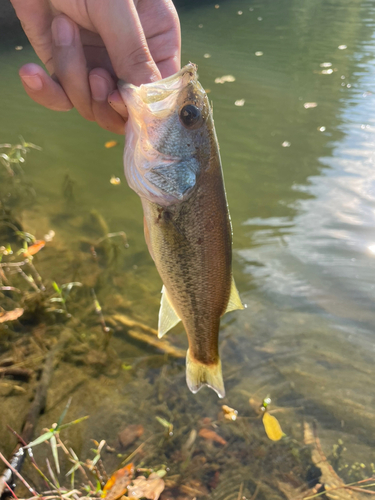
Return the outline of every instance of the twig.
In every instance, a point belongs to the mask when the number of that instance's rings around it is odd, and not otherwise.
[[[28,381],[34,372],[30,369],[26,369],[11,367],[2,367],[4,368],[0,368],[0,378],[3,377],[9,376],[14,378]]]
[[[26,482],[26,481],[20,474],[6,459],[2,454],[0,451],[0,458],[5,464],[21,481],[32,494],[37,495],[39,494]],[[2,481],[4,484],[4,490],[6,486],[7,487],[9,488],[9,487],[2,475],[0,479],[0,492],[2,487]]]
[[[128,330],[127,334],[128,333],[131,337],[141,341],[161,350],[166,353],[176,358],[186,358],[186,352],[179,348],[173,346],[166,340],[160,340],[150,336],[144,333],[133,330]]]
[[[140,322],[133,320],[127,316],[126,315],[117,313],[112,316],[113,319],[130,328],[137,328],[137,327],[143,330],[148,333],[150,333],[156,336],[158,335],[158,331]]]

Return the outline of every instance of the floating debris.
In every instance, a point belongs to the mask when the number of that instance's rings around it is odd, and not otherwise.
[[[250,7],[249,10],[250,11],[252,12],[253,10],[254,12],[254,8]]]
[[[17,308],[11,311],[4,311],[0,312],[0,323],[3,323],[9,321],[13,321],[17,319],[24,313],[24,309],[22,308]]]
[[[322,127],[318,127],[318,131],[323,132],[327,129],[326,128],[325,126],[320,126]]]
[[[206,89],[205,90],[206,94],[209,94],[211,91],[212,90],[208,88]]]
[[[211,56],[209,53],[205,53],[203,57],[207,59],[211,57]]]
[[[220,7],[219,3],[218,5],[217,3],[215,6],[215,9],[219,9]]]
[[[238,411],[226,405],[222,405],[222,409],[224,416],[224,418],[231,421],[235,421],[236,420],[238,415]]]
[[[308,102],[304,103],[304,108],[307,109],[313,108],[317,107],[318,104],[315,102]]]
[[[341,75],[340,79],[341,78],[343,80],[346,78],[345,75]]]
[[[345,45],[339,45],[338,48],[339,50],[343,50],[347,49],[347,46]]]
[[[117,141],[113,140],[109,141],[108,140],[105,144],[105,148],[110,148],[115,147],[118,143]]]
[[[17,46],[15,46],[15,50],[18,51],[23,50],[23,46],[19,45]]]
[[[280,145],[285,148],[287,147],[290,147],[291,145],[291,143],[287,141],[285,141]]]
[[[43,238],[45,241],[46,242],[51,242],[53,239],[55,235],[55,231],[51,229],[52,230],[49,230],[47,234],[45,234]]]
[[[223,445],[227,444],[227,441],[216,433],[216,432],[210,429],[202,428],[199,432],[199,436],[207,440],[213,441]]]
[[[237,13],[238,15],[242,15],[243,13],[243,11],[238,11]]]
[[[203,24],[199,24],[198,27],[199,28],[203,28]]]
[[[262,17],[258,17],[257,19],[258,21],[262,21],[264,19]]]
[[[234,76],[232,75],[225,75],[221,77],[217,77],[215,80],[215,83],[219,84],[223,84],[226,82],[233,82],[236,80]]]
[[[332,74],[334,70],[331,68],[329,69],[325,69],[320,72],[320,74],[327,75]]]
[[[240,107],[244,106],[245,102],[245,99],[238,99],[240,100],[236,100],[234,104],[236,104],[234,105]]]
[[[351,88],[351,84],[347,84],[346,86],[347,88]]]
[[[257,51],[256,53],[255,51],[255,56],[259,56],[257,57],[262,56],[263,56],[263,52],[261,51]]]
[[[110,183],[113,185],[120,185],[121,183],[121,179],[119,177],[113,176],[112,176],[110,180]]]
[[[324,62],[320,64],[320,67],[324,68],[328,68],[332,66],[332,63],[328,62]]]

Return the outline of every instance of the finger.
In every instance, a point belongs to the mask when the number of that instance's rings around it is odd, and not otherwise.
[[[137,7],[138,14],[144,30],[150,52],[163,78],[170,76],[180,70],[181,48],[180,23],[177,12],[171,0],[139,0]]]
[[[126,106],[118,90],[114,90],[108,97],[108,101],[111,107],[126,121],[127,121],[128,117],[128,111]]]
[[[120,78],[127,82],[138,85],[160,79],[161,75],[150,53],[140,20],[137,13],[133,0],[122,0],[124,1],[113,2],[91,1],[86,3],[89,15],[96,29],[102,38],[107,49],[116,74]]]
[[[45,65],[50,73],[53,73],[53,68],[51,63],[52,59],[52,39],[50,26],[52,21],[52,12],[48,0],[10,0],[13,6],[25,32],[30,42],[38,56]]]
[[[101,127],[112,132],[120,134],[124,134],[124,128],[125,122],[123,118],[112,108],[108,102],[108,96],[115,88],[115,84],[110,74],[102,68],[96,68],[89,73],[89,78],[91,93],[93,101],[92,104],[92,109],[95,120]]]
[[[66,16],[60,15],[54,18],[52,25],[53,46],[52,50],[55,73],[62,86],[73,105],[84,118],[93,121],[94,117],[91,105],[91,95],[88,78],[88,72],[84,53],[80,38],[78,26],[70,19]]]
[[[25,90],[28,95],[36,102],[49,109],[60,111],[69,111],[73,106],[69,99],[60,85],[53,80],[41,67],[33,63],[29,63],[20,68],[19,74]]]

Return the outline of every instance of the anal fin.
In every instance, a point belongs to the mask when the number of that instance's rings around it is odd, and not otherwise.
[[[241,300],[237,289],[234,280],[233,275],[232,277],[231,286],[231,290],[229,299],[228,304],[226,310],[224,314],[230,311],[241,309],[244,309],[244,307]]]
[[[158,337],[160,338],[172,328],[181,320],[177,314],[169,300],[167,292],[163,285],[162,292],[161,303],[159,312],[158,329]]]

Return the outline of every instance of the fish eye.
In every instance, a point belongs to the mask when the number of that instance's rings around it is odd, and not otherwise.
[[[183,107],[180,112],[180,119],[185,128],[191,129],[196,128],[200,124],[202,115],[200,109],[194,105],[188,104]]]

